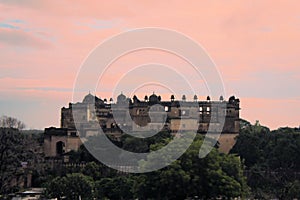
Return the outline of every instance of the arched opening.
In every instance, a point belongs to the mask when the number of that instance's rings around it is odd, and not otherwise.
[[[113,128],[111,129],[116,128],[116,124],[115,123],[111,123],[111,128]]]
[[[56,143],[56,154],[59,155],[63,154],[65,151],[65,143],[61,141],[60,141]]]

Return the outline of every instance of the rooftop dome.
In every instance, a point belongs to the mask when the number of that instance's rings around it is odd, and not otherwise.
[[[118,94],[117,101],[118,102],[125,102],[126,101],[126,97],[122,92],[119,96]]]
[[[149,102],[158,102],[159,100],[158,96],[153,93],[149,98]]]
[[[194,95],[193,99],[195,100],[193,101],[197,101],[198,99],[197,95]]]
[[[207,96],[207,101],[210,101],[211,100],[210,96]]]
[[[91,103],[95,102],[95,96],[93,96],[93,95],[89,93],[89,94],[84,97],[83,102],[84,103]]]
[[[171,95],[171,101],[174,101],[175,97],[174,95]]]

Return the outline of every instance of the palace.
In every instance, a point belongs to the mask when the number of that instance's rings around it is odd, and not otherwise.
[[[99,125],[105,134],[111,135],[117,139],[124,133],[143,131],[160,130],[167,131],[171,133],[190,131],[195,131],[196,126],[198,134],[205,134],[209,130],[223,130],[219,140],[220,146],[220,150],[227,153],[234,144],[234,138],[238,135],[240,127],[239,108],[239,100],[232,96],[226,102],[222,96],[216,101],[211,100],[209,96],[203,101],[198,101],[198,97],[195,95],[192,101],[188,101],[184,94],[181,100],[176,100],[173,94],[169,101],[162,101],[161,97],[153,93],[149,97],[145,96],[143,100],[139,100],[135,95],[132,99],[128,98],[123,94],[118,95],[116,103],[112,98],[108,101],[89,94],[85,96],[82,102],[74,103],[70,103],[68,108],[63,107],[61,110],[61,128],[50,127],[45,129],[44,152],[47,157],[52,157],[61,155],[72,150],[77,150],[82,143],[78,135],[86,137],[86,136],[95,135],[99,130]],[[220,123],[219,117],[223,115],[225,119],[224,124]],[[221,103],[224,105],[223,107],[215,106]],[[91,122],[96,122],[95,126],[91,126]],[[76,115],[76,124],[74,119],[73,114]]]

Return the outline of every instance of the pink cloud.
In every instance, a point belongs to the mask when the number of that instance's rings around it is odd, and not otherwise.
[[[5,46],[6,45],[19,47],[36,48],[45,48],[49,45],[47,42],[40,39],[30,34],[23,31],[17,30],[13,30],[6,28],[0,28],[0,43],[4,45]]]

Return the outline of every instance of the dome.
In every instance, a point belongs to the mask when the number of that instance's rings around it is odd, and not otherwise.
[[[159,101],[158,96],[153,93],[149,98],[149,102],[158,102]]]
[[[158,101],[161,101],[161,96],[158,96]]]
[[[221,95],[219,99],[221,101],[225,100],[223,99],[225,98]]]
[[[231,96],[229,99],[229,103],[230,101],[231,103],[235,101],[235,96]]]
[[[194,95],[193,99],[195,100],[193,101],[197,101],[198,99],[197,95]]]
[[[125,95],[121,93],[117,98],[117,102],[125,102],[126,100],[126,96]]]
[[[207,101],[210,101],[211,100],[210,96],[207,96]]]
[[[95,102],[95,96],[94,96],[89,93],[89,94],[84,97],[83,102],[84,103],[91,103]]]
[[[148,101],[148,97],[149,96],[145,95],[144,100],[147,101]]]
[[[174,95],[171,95],[171,101],[174,101],[175,97]]]

